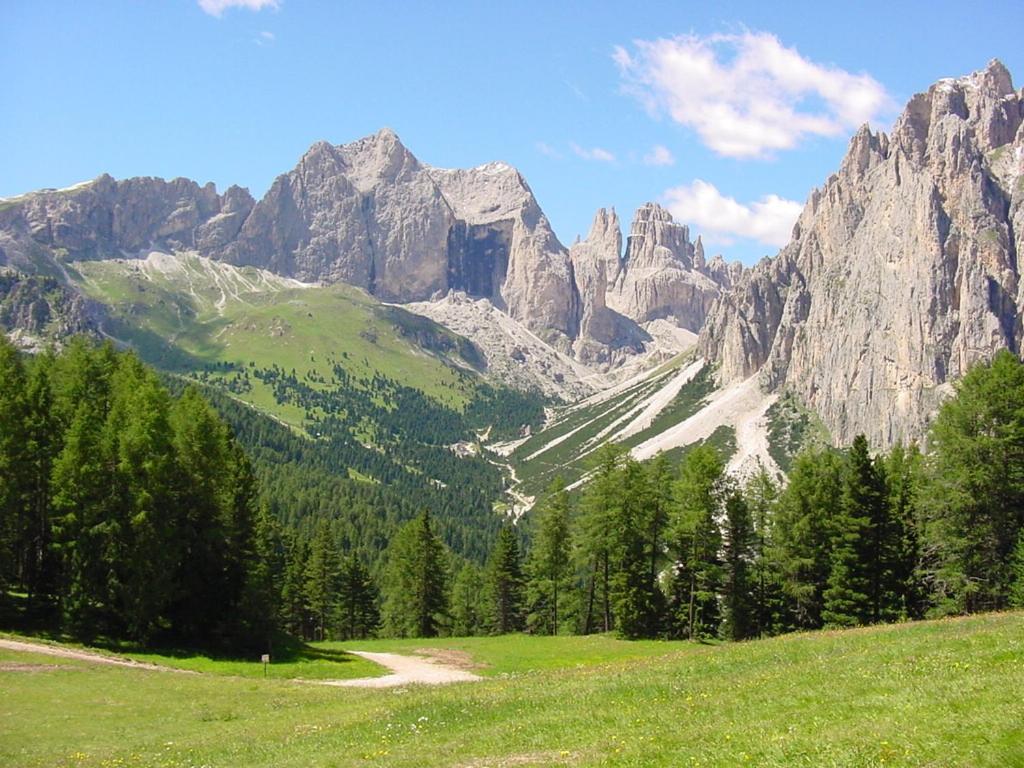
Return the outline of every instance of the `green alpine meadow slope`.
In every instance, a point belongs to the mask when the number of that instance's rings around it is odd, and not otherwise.
[[[238,677],[236,667],[209,664],[196,676],[92,665],[9,651],[0,651],[0,764],[102,768],[109,766],[491,766],[548,765],[573,766],[1007,766],[1024,764],[1024,614],[1017,612],[841,631],[826,631],[722,645],[618,641],[608,637],[511,637],[350,643],[345,648],[379,650],[447,649],[468,655],[485,679],[439,687],[417,686],[381,690],[325,687],[273,678]]]
[[[476,392],[481,361],[472,344],[432,322],[393,307],[384,306],[363,291],[343,284],[324,286],[304,284],[249,267],[238,268],[193,255],[153,253],[146,259],[73,262],[68,270],[86,295],[110,308],[108,333],[131,344],[147,362],[229,387],[244,368],[270,369],[276,366],[321,389],[337,364],[356,382],[378,374],[418,390],[439,403],[462,410]],[[240,398],[296,426],[303,426],[303,408],[275,400],[272,385],[250,377],[250,389],[235,387]]]

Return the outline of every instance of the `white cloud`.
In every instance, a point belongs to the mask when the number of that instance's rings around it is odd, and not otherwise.
[[[543,155],[556,159],[562,159],[564,155],[550,145],[543,141],[538,141],[535,145],[536,149]]]
[[[667,207],[677,221],[690,224],[694,230],[704,235],[708,242],[730,245],[736,237],[755,240],[764,244],[780,247],[788,243],[793,227],[803,207],[800,203],[771,194],[749,204],[743,204],[723,194],[712,184],[699,179],[690,184],[668,189],[664,195]]]
[[[637,98],[653,114],[666,114],[674,121],[695,130],[706,145],[720,155],[740,158],[763,157],[775,151],[793,148],[806,136],[841,136],[892,109],[894,103],[882,85],[867,74],[852,74],[835,66],[818,64],[803,57],[795,48],[785,47],[773,34],[746,32],[735,35],[687,36],[634,42],[634,53],[618,45],[612,56],[619,68],[624,90]]]
[[[614,163],[616,159],[615,155],[609,151],[600,147],[588,148],[582,147],[574,142],[570,142],[569,146],[574,154],[581,158],[588,160],[610,163]]]
[[[254,43],[260,46],[272,45],[276,41],[276,37],[274,33],[269,31],[260,31],[257,36],[253,40]]]
[[[655,145],[650,152],[645,155],[643,159],[644,164],[651,166],[671,166],[675,164],[675,158],[671,151],[662,145]]]
[[[254,11],[259,11],[265,8],[276,10],[280,7],[280,0],[198,0],[198,5],[205,13],[219,18],[225,11],[231,8],[242,8]]]

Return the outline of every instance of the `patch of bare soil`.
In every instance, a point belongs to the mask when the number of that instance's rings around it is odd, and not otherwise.
[[[453,668],[473,671],[485,669],[488,665],[475,661],[468,652],[456,649],[436,648],[421,648],[413,651],[416,655],[423,656],[434,662]]]

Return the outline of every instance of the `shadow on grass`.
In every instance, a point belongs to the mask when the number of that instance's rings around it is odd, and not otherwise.
[[[59,629],[59,611],[53,603],[40,600],[30,601],[24,593],[0,591],[0,631],[9,631],[46,641],[77,644],[121,654],[139,653],[152,654],[174,659],[188,659],[199,655],[215,661],[258,663],[262,653],[269,652],[274,663],[299,663],[320,661],[343,664],[357,659],[343,650],[315,647],[283,633],[276,634],[269,643],[259,647],[236,648],[193,646],[182,639],[159,639],[147,644],[101,635],[86,640]]]

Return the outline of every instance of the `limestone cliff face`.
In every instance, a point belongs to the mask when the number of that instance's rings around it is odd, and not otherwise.
[[[889,136],[864,128],[854,137],[839,171],[810,196],[789,244],[774,258],[761,261],[715,303],[701,337],[702,352],[720,363],[723,377],[729,381],[759,372],[768,389],[791,388],[821,415],[837,441],[847,442],[860,431],[879,444],[920,437],[951,382],[975,362],[1004,347],[1020,353],[1024,304],[1018,259],[1024,245],[1024,92],[1014,92],[1008,71],[997,61],[985,70],[957,80],[944,80],[912,98]]]
[[[608,307],[641,323],[657,319],[672,317],[678,326],[697,332],[702,327],[707,313],[719,292],[720,285],[707,274],[702,247],[699,254],[694,244],[690,242],[688,227],[675,223],[670,213],[654,203],[648,203],[637,210],[629,232],[625,253],[608,296]]]
[[[602,208],[597,211],[589,234],[586,240],[575,243],[569,249],[577,291],[580,299],[580,317],[579,332],[573,351],[576,358],[584,362],[609,367],[624,357],[643,351],[643,343],[651,338],[633,320],[607,306],[608,288],[614,285],[621,267],[622,234],[616,211]]]
[[[186,179],[136,178],[118,181],[104,174],[94,181],[65,190],[47,190],[0,202],[0,263],[31,270],[40,255],[63,254],[79,259],[118,257],[151,248],[186,249],[200,248],[203,240],[232,239],[253,206],[253,200],[245,190],[233,187],[219,197],[212,183],[203,186]]]
[[[716,294],[737,279],[736,269],[717,257],[706,263],[701,240],[691,244],[688,230],[655,203],[640,207],[631,226],[624,254],[621,226],[614,211],[599,211],[587,240],[566,249],[558,240],[526,181],[514,168],[500,162],[454,171],[423,165],[389,129],[385,130],[346,145],[314,144],[291,171],[278,177],[258,203],[243,189],[233,186],[219,196],[212,184],[145,178],[116,181],[108,176],[65,190],[39,192],[0,202],[0,262],[24,271],[59,272],[66,261],[147,255],[151,250],[190,251],[232,264],[254,266],[303,281],[353,284],[388,302],[425,302],[456,292],[473,300],[486,299],[560,352],[606,371],[645,351],[652,339],[641,325],[664,320],[693,332],[699,329]]]

